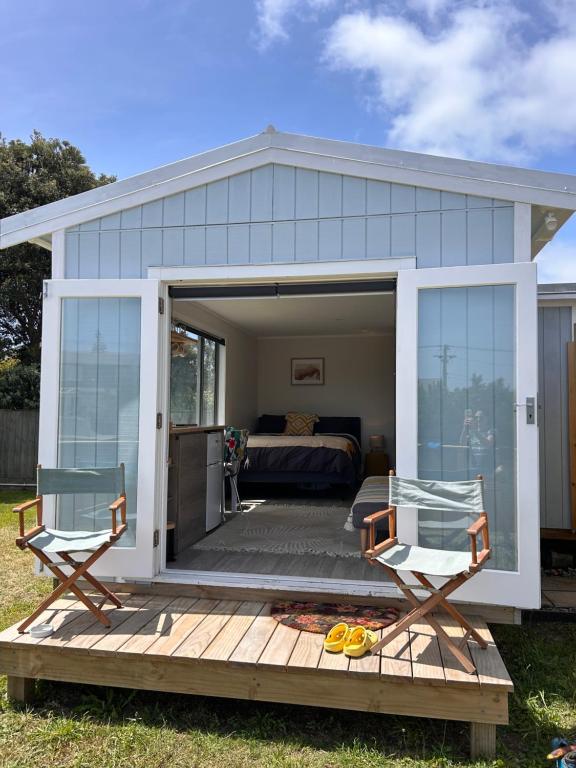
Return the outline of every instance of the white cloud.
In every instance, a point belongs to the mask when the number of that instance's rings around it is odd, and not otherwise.
[[[369,106],[383,114],[388,125],[388,144],[419,151],[511,162],[523,161],[547,149],[556,149],[573,145],[576,124],[576,0],[561,0],[538,15],[524,15],[519,0],[515,6],[511,0],[409,0],[412,10],[417,7],[427,15],[359,11],[341,14],[328,32],[324,58],[333,68],[355,72],[366,79]],[[435,22],[426,17],[437,15]]]
[[[288,38],[286,25],[290,16],[305,17],[314,17],[316,13],[333,5],[334,0],[256,0],[256,8],[261,44],[265,47],[275,40]]]
[[[537,258],[538,272],[538,283],[576,283],[576,239],[572,239],[564,235],[564,230],[557,237],[544,247]],[[575,229],[570,221],[565,228]]]

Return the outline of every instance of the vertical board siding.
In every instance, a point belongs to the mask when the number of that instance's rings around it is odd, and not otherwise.
[[[540,476],[540,496],[541,526],[545,528],[571,529],[569,444],[568,423],[568,394],[567,343],[572,340],[572,307],[540,307],[538,311],[539,335],[539,382],[540,404],[538,415],[539,420]]]
[[[39,413],[35,410],[14,411],[1,409],[0,414],[0,484],[12,484],[16,485],[25,484],[36,485],[36,468],[38,457]]]
[[[66,276],[85,278],[146,277],[148,266],[240,264],[348,259],[377,259],[415,257],[419,268],[513,262],[513,204],[502,201],[306,169],[271,164],[114,214],[67,230]]]

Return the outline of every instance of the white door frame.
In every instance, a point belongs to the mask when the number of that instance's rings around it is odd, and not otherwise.
[[[418,291],[423,289],[511,284],[515,286],[516,354],[516,403],[523,404],[528,396],[536,398],[538,383],[537,287],[536,264],[529,263],[491,265],[412,270],[398,273],[397,294],[396,448],[398,474],[407,477],[418,477],[418,407],[417,390],[418,368]],[[506,605],[521,608],[536,608],[540,606],[539,499],[538,426],[526,424],[525,410],[522,406],[517,412],[516,420],[518,569],[512,572],[485,569],[457,592],[457,599],[488,604]],[[418,540],[417,510],[403,508],[398,514],[398,532],[400,540],[416,544]]]
[[[58,462],[59,399],[60,376],[61,304],[64,298],[114,298],[135,297],[141,299],[141,344],[138,473],[138,504],[135,547],[122,547],[122,538],[117,546],[111,548],[92,570],[102,577],[120,577],[134,579],[152,579],[157,569],[157,550],[153,546],[158,494],[156,479],[160,442],[158,438],[155,419],[158,406],[159,284],[156,280],[136,279],[114,280],[109,279],[93,280],[58,279],[45,281],[44,286],[39,433],[39,463],[47,467],[56,467]],[[45,523],[49,528],[55,525],[55,506],[53,497],[47,497],[45,507]]]

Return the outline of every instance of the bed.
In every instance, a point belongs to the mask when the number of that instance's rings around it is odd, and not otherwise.
[[[295,484],[319,489],[334,485],[356,486],[360,477],[361,461],[361,421],[359,417],[322,417],[316,422],[313,436],[289,436],[283,434],[286,421],[283,415],[264,415],[259,418],[256,430],[249,437],[245,461],[239,479],[244,483],[262,483]]]

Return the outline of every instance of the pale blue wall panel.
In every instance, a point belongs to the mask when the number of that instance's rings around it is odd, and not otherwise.
[[[120,263],[120,237],[121,233],[118,231],[102,231],[100,237],[99,256],[100,260],[99,269],[100,275],[112,278],[121,278]]]
[[[142,206],[142,228],[156,228],[162,226],[163,214],[163,199],[147,203]]]
[[[272,224],[252,224],[250,227],[250,263],[270,263],[272,260]]]
[[[416,242],[417,268],[433,268],[441,266],[441,214],[438,212],[433,212],[427,213],[423,212],[416,216]]]
[[[399,213],[412,212],[416,210],[415,187],[406,185],[392,184],[391,187],[391,213]]]
[[[247,172],[230,177],[229,182],[229,201],[228,220],[232,223],[250,222],[251,173]]]
[[[440,191],[423,188],[416,188],[416,211],[437,211],[441,209],[441,195]]]
[[[184,192],[164,198],[163,221],[163,226],[167,227],[176,226],[183,226],[185,222],[184,212],[185,204],[185,197]]]
[[[180,227],[171,227],[163,230],[162,257],[162,264],[168,266],[182,265],[184,262],[184,229]]]
[[[493,207],[493,202],[492,198],[482,197],[468,195],[466,196],[467,208],[489,208]]]
[[[79,235],[79,276],[83,279],[98,278],[105,275],[100,275],[99,262],[99,242],[100,236],[99,232],[81,232]]]
[[[293,262],[295,259],[295,236],[296,224],[293,222],[278,222],[273,224],[272,229],[272,241],[273,260],[276,262]]]
[[[228,240],[228,231],[226,227],[207,227],[206,232],[206,264],[227,264]]]
[[[130,229],[120,232],[120,266],[122,278],[138,278],[142,276],[141,249],[141,231]]]
[[[192,227],[185,229],[184,236],[184,264],[191,265],[206,264],[206,227]]]
[[[186,191],[185,196],[185,225],[198,225],[206,223],[206,185]]]
[[[273,216],[274,220],[291,220],[295,218],[295,168],[287,166],[275,165],[273,176]]]
[[[319,172],[319,218],[334,217],[340,217],[342,214],[342,176],[338,174]]]
[[[462,194],[442,191],[441,194],[441,208],[445,210],[460,209],[466,208],[466,196]]]
[[[313,261],[318,259],[318,221],[296,221],[296,238],[295,261]]]
[[[65,277],[69,279],[79,278],[79,238],[78,234],[72,233],[73,234],[67,233],[65,240]]]
[[[467,263],[480,265],[483,264],[489,264],[493,262],[492,210],[488,209],[479,208],[469,211],[467,215]]]
[[[367,214],[371,215],[390,213],[391,184],[386,182],[367,180]]]
[[[251,216],[251,220],[257,222],[272,220],[273,178],[273,165],[267,165],[252,171]]]
[[[228,263],[233,264],[248,264],[250,260],[250,224],[231,225],[228,229],[228,243],[227,247],[228,259]]]
[[[367,186],[366,179],[348,176],[344,176],[342,192],[343,196],[342,209],[343,216],[358,216],[366,214],[366,206]]]
[[[206,224],[223,224],[228,222],[228,179],[224,179],[207,185],[207,197],[206,220]]]
[[[87,232],[98,231],[100,228],[100,219],[96,219],[91,221],[85,222],[79,225],[79,230],[82,232]]]
[[[366,259],[366,234],[367,222],[365,217],[344,219],[342,223],[342,258],[347,260]]]
[[[143,229],[141,234],[142,260],[143,272],[142,277],[146,277],[146,268],[152,266],[160,266],[163,262],[162,254],[163,250],[163,233],[162,229]]]
[[[467,262],[467,243],[466,226],[467,222],[466,211],[446,211],[442,213],[442,266],[448,266],[465,265]]]
[[[155,264],[251,263],[373,258],[417,257],[419,267],[513,262],[513,205],[501,201],[343,175],[277,165],[269,165],[90,222],[68,231],[67,243],[71,253],[66,257],[66,275],[85,277],[147,276],[147,268]],[[90,236],[92,240],[72,240],[73,235]],[[123,237],[114,239],[108,235],[120,232]],[[132,230],[138,237],[124,238]]]
[[[339,219],[330,219],[319,222],[319,229],[318,258],[322,261],[328,261],[337,260],[342,257],[342,221]]]
[[[493,210],[493,235],[494,239],[493,248],[493,253],[494,263],[506,263],[514,260],[514,211],[513,207],[498,207]]]
[[[100,231],[113,230],[119,230],[121,227],[121,213],[116,213],[108,216],[103,217],[100,221]]]
[[[368,259],[383,259],[390,258],[391,252],[390,246],[391,244],[391,224],[390,217],[385,216],[373,217],[367,219],[367,233],[366,254]]]
[[[415,233],[416,229],[415,222],[416,217],[413,215],[395,215],[391,217],[391,255],[393,258],[404,257],[414,257],[416,254]]]
[[[319,176],[317,171],[296,168],[296,210],[295,215],[297,219],[318,218],[319,181]]]

